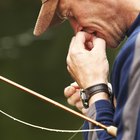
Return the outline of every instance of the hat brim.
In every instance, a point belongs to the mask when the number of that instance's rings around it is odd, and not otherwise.
[[[38,36],[45,32],[50,25],[55,24],[55,22],[59,22],[56,20],[59,20],[55,17],[57,16],[55,15],[58,3],[59,0],[48,0],[43,3],[42,4],[40,12],[38,17],[37,20],[34,30],[34,35]]]

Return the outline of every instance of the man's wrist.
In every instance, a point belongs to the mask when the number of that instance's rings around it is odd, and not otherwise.
[[[110,98],[108,94],[104,92],[99,92],[101,93],[98,93],[92,96],[89,100],[89,106],[90,106],[97,101],[102,100],[108,100],[109,102]]]
[[[99,84],[93,85],[85,89],[82,89],[80,92],[81,99],[84,107],[87,108],[88,108],[90,104],[94,103],[96,101],[106,99],[104,100],[109,100],[109,97],[110,99],[112,95],[112,91],[111,88],[107,85],[109,84],[101,83]]]

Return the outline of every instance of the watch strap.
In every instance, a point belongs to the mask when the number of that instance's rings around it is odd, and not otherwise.
[[[107,84],[103,83],[95,85],[89,87],[85,89],[80,91],[82,102],[84,107],[87,108],[89,107],[88,103],[90,98],[94,95],[101,92],[104,92],[108,94],[109,98],[111,98],[112,93],[110,92],[112,92],[110,88],[109,88]]]

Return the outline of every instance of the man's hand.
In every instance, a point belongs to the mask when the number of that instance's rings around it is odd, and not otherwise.
[[[72,85],[66,88],[64,92],[66,97],[68,98],[68,103],[71,105],[75,106],[84,113],[88,110],[83,109],[83,106],[81,101],[80,100],[80,95],[79,91],[80,89],[84,89],[97,84],[103,83],[107,84],[108,82],[109,65],[108,62],[106,55],[106,44],[104,40],[99,38],[93,37],[93,35],[83,32],[79,32],[73,38],[71,42],[67,58],[67,67],[69,72],[78,85],[75,86],[79,88],[76,88]],[[107,93],[102,92],[97,94],[93,95],[89,101],[89,105],[90,105],[96,101],[99,100],[103,99],[107,100],[109,99]]]
[[[80,88],[75,81],[74,83],[73,83],[69,86],[64,89],[64,94],[67,99],[67,101],[70,105],[74,106],[84,114],[86,114],[86,113],[88,109],[86,109],[84,108],[81,100],[80,99]]]
[[[109,66],[108,61],[106,55],[106,44],[104,40],[102,39],[93,37],[93,35],[83,32],[78,32],[73,38],[70,45],[69,51],[67,57],[67,67],[69,72],[74,79],[80,87],[84,89],[90,86],[101,83],[108,83],[108,78]]]

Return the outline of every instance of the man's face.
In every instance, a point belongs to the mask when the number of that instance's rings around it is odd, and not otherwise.
[[[62,16],[67,16],[71,25],[74,30],[75,33],[82,30],[89,33],[97,36],[98,37],[105,39],[107,43],[107,47],[111,47],[112,48],[117,47],[120,42],[124,36],[125,28],[123,23],[124,21],[119,13],[120,9],[120,7],[118,3],[118,0],[60,0],[59,6],[59,10]]]

